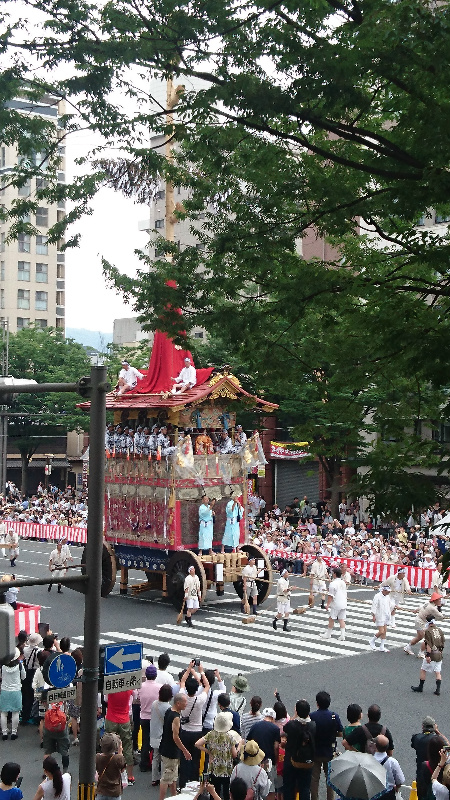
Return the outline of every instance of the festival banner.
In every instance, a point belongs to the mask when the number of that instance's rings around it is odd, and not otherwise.
[[[282,443],[271,441],[270,446],[270,459],[298,460],[303,458],[310,457],[310,453],[304,449],[308,444],[307,442],[286,442]]]
[[[337,556],[321,556],[328,566],[333,566],[341,564],[346,564],[347,568],[350,572],[380,583],[396,573],[401,565],[383,562],[376,562],[359,559],[342,558]],[[429,589],[432,584],[432,576],[435,569],[405,566],[405,574],[411,588]],[[314,560],[314,556],[308,554],[304,554],[283,550],[270,550],[263,548],[271,559],[278,558],[289,561],[298,560],[303,560],[305,564],[309,564]]]
[[[12,529],[18,533],[21,538],[38,539],[43,539],[51,541],[58,541],[62,539],[67,539],[69,543],[85,544],[87,541],[87,528],[80,527],[63,526],[48,524],[29,523],[18,521],[5,520],[8,530]]]

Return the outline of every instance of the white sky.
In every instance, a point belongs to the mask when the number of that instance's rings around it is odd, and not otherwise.
[[[106,287],[101,264],[102,255],[121,271],[134,275],[140,263],[134,253],[135,248],[145,249],[148,238],[146,233],[138,230],[138,222],[149,217],[149,207],[134,202],[109,188],[102,188],[91,204],[93,215],[86,216],[72,227],[69,232],[72,236],[76,231],[81,234],[80,247],[66,250],[66,326],[112,333],[114,318],[135,316],[131,306],[124,303],[121,295]],[[66,173],[68,182],[73,175],[75,158],[85,155],[95,142],[88,133],[80,133],[66,140]]]

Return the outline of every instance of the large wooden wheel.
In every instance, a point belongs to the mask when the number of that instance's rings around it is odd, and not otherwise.
[[[273,574],[271,563],[266,553],[261,548],[256,545],[250,543],[241,546],[240,550],[246,553],[248,557],[253,557],[257,560],[264,560],[264,580],[256,580],[258,592],[258,605],[262,605],[268,597],[272,588]],[[236,592],[241,599],[243,598],[243,582],[241,577],[238,581],[233,582]]]
[[[187,550],[174,552],[168,562],[166,567],[167,585],[168,596],[171,601],[177,610],[181,609],[184,597],[184,581],[188,573],[189,567],[194,566],[196,574],[200,580],[201,598],[203,602],[205,598],[207,587],[206,575],[202,563],[194,552]]]
[[[104,598],[108,596],[115,586],[117,571],[117,565],[115,553],[113,548],[108,542],[104,541],[102,549],[102,572],[101,597]],[[86,564],[86,546],[83,550],[81,558],[81,572],[83,575],[87,573]],[[84,588],[80,591],[84,592]]]

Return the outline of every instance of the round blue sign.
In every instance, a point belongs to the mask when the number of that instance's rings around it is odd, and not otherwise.
[[[75,677],[77,670],[76,660],[70,654],[64,653],[55,653],[50,663],[46,662],[45,666],[46,677],[44,674],[44,680],[55,688],[64,688],[70,685]]]

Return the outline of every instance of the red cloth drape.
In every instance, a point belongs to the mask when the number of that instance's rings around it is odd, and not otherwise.
[[[174,345],[173,341],[163,332],[156,331],[148,370],[142,370],[145,374],[144,378],[138,381],[137,387],[133,390],[132,394],[157,393],[168,391],[173,387],[172,377],[177,377],[184,365],[184,360],[187,356],[193,362],[191,353]],[[197,369],[197,385],[204,383],[211,375],[213,368]]]

